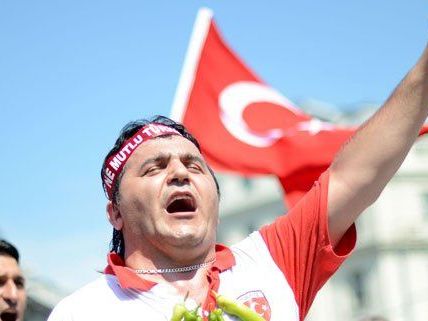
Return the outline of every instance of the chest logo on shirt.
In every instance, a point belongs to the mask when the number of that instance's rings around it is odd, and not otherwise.
[[[271,309],[269,303],[266,298],[264,294],[261,290],[254,290],[256,291],[251,291],[244,294],[238,297],[237,301],[244,304],[256,312],[261,316],[267,321],[270,321],[271,315]]]

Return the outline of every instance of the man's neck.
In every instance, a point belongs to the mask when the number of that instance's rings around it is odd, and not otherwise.
[[[178,262],[170,259],[166,260],[159,257],[156,261],[150,259],[141,254],[141,253],[137,251],[125,257],[125,265],[132,270],[155,270],[172,269],[199,265],[205,262],[211,262],[207,264],[188,272],[148,273],[137,273],[140,277],[152,282],[166,284],[172,288],[179,296],[191,298],[198,304],[202,305],[207,295],[209,287],[208,273],[213,263],[211,258],[215,258],[215,250],[208,258],[208,254],[194,259],[193,263],[188,260]]]
[[[125,248],[125,265],[130,268],[135,270],[140,269],[147,269],[151,270],[156,269],[170,269],[194,265],[210,261],[211,259],[215,258],[215,239],[211,242],[205,242],[205,244],[198,244],[198,246],[158,244],[153,244],[146,239],[145,241],[136,243],[128,241]]]

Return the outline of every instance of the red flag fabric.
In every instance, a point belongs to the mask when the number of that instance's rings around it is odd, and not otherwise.
[[[201,144],[202,152],[207,161],[215,170],[239,173],[246,175],[273,174],[278,177],[285,191],[288,207],[294,205],[332,161],[335,154],[343,143],[348,139],[355,129],[350,127],[346,128],[323,122],[304,113],[286,98],[257,77],[224,42],[212,18],[212,12],[203,8],[198,15],[172,110],[172,118],[183,123]]]

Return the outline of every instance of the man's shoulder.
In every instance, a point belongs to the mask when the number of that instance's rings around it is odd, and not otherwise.
[[[244,239],[233,245],[230,248],[238,264],[241,263],[251,263],[267,261],[270,263],[271,259],[268,248],[267,248],[266,244],[261,236],[259,231],[255,231],[248,236]]]
[[[240,251],[251,252],[255,250],[259,251],[265,249],[266,245],[261,234],[259,230],[253,232],[245,238],[230,246],[230,248],[234,253],[238,251]]]

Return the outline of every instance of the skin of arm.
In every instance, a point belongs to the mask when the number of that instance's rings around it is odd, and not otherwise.
[[[329,168],[328,222],[330,239],[333,245],[337,244],[346,231],[364,210],[376,200],[385,186],[399,168],[417,137],[418,133],[428,114],[428,45],[415,65],[400,83],[380,109],[367,121],[361,126],[350,140],[342,148]]]

